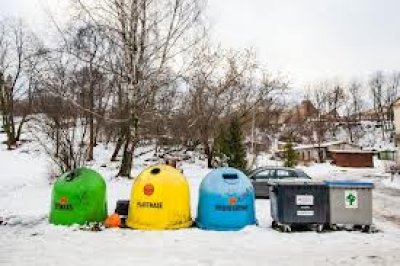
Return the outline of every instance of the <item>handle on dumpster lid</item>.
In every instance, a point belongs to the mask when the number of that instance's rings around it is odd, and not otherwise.
[[[236,174],[223,174],[222,176],[224,180],[234,180],[238,179],[238,175]]]

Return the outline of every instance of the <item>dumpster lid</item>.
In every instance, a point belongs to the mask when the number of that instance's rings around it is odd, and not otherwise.
[[[309,185],[312,186],[320,186],[325,185],[324,182],[309,180],[311,179],[280,179],[276,179],[278,180],[270,181],[271,186],[272,185],[289,186]]]
[[[330,187],[351,187],[368,188],[372,188],[374,187],[374,183],[369,181],[357,180],[333,180],[331,181],[325,181],[326,184]]]

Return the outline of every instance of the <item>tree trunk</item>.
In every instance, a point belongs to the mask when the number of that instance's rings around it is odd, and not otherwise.
[[[59,157],[60,151],[60,131],[59,127],[60,128],[58,123],[56,121],[55,125],[56,129],[55,135],[56,133],[56,151],[55,156],[56,158]]]
[[[213,156],[212,148],[211,150],[208,144],[206,145],[205,146],[205,151],[207,158],[207,167],[209,168],[213,168],[212,162]]]
[[[95,139],[94,118],[93,114],[94,110],[94,89],[93,82],[92,69],[92,65],[90,62],[89,71],[89,106],[90,110],[89,117],[89,141],[88,156],[87,161],[92,161],[94,157],[93,152],[95,144]]]
[[[5,86],[4,85],[1,89],[0,99],[1,111],[3,117],[2,121],[2,125],[5,132],[6,132],[7,138],[6,142],[7,144],[7,149],[10,150],[14,147],[16,146],[15,125],[13,115],[13,106],[11,102],[10,101],[10,95]]]
[[[132,164],[134,148],[134,145],[131,138],[131,134],[132,133],[128,132],[127,137],[125,144],[123,156],[121,166],[119,171],[118,176],[125,177],[130,177],[130,173],[132,168]]]
[[[120,169],[118,175],[118,176],[131,178],[130,177],[130,173],[132,168],[133,152],[133,150],[128,146],[131,146],[131,144],[127,143],[125,145],[124,152]]]
[[[353,143],[353,131],[351,126],[349,125],[348,131],[349,129],[350,142]]]
[[[319,162],[317,163],[323,163],[323,161],[322,150],[320,146],[318,148],[318,156]]]
[[[18,128],[15,139],[17,140],[15,141],[20,141],[20,139],[22,132],[22,128],[25,123],[27,120],[27,115],[25,115],[22,119],[18,127]]]
[[[16,146],[15,129],[13,129],[13,125],[14,125],[12,116],[8,114],[3,114],[3,129],[5,130],[7,137],[7,149],[10,150],[14,147]]]
[[[94,142],[94,122],[93,115],[91,112],[89,119],[89,142],[88,153],[88,157],[87,159],[88,161],[92,161],[94,157],[93,152],[95,143]]]
[[[117,141],[114,151],[111,157],[111,161],[115,161],[117,160],[116,158],[118,155],[122,147],[123,143],[123,138],[124,137],[120,136]]]
[[[134,115],[136,114],[132,113],[131,118],[129,122],[126,127],[126,143],[125,145],[123,157],[120,169],[118,176],[128,177],[129,179],[132,166],[133,156],[135,148],[137,142],[138,122],[138,118]]]

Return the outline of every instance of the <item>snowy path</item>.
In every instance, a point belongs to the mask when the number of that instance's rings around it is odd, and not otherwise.
[[[376,219],[386,221],[392,223],[400,228],[400,190],[388,188],[383,187],[378,185],[378,186],[374,191],[374,212]]]

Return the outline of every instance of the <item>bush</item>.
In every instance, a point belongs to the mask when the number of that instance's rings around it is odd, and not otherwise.
[[[293,143],[290,141],[285,145],[284,150],[284,166],[287,167],[295,167],[297,164],[297,154],[295,150],[294,149]]]

